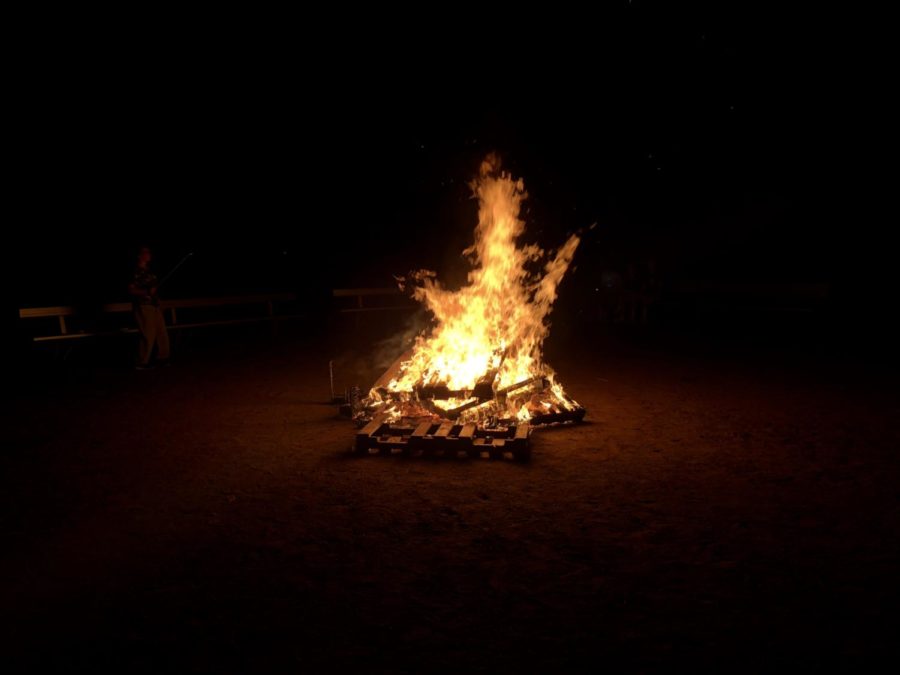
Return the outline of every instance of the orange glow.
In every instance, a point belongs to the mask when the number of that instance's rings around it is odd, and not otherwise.
[[[539,413],[570,410],[578,405],[566,396],[553,371],[542,360],[542,344],[549,331],[547,319],[557,295],[557,288],[569,266],[580,240],[575,234],[550,256],[535,245],[517,245],[517,239],[524,233],[525,225],[518,215],[526,195],[523,181],[500,171],[498,158],[490,156],[482,163],[480,174],[471,186],[480,204],[474,244],[463,252],[472,263],[467,285],[456,291],[444,288],[431,272],[422,271],[412,276],[416,286],[413,294],[435,318],[431,332],[417,337],[409,360],[403,362],[398,373],[385,387],[371,390],[366,403],[377,405],[392,418],[416,416],[423,400],[431,414],[441,416],[468,403],[471,407],[448,415],[464,422],[490,419],[527,421]],[[422,396],[423,388],[445,387],[457,394],[448,398]],[[503,391],[533,379],[531,384]],[[480,396],[472,393],[481,382]],[[483,395],[489,385],[490,399]]]

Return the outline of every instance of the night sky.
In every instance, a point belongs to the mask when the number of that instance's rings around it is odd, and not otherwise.
[[[497,151],[508,170],[526,179],[528,236],[548,247],[562,243],[567,233],[597,223],[578,252],[572,287],[592,288],[604,271],[652,258],[666,283],[695,280],[752,282],[828,282],[845,296],[859,294],[874,246],[842,234],[849,201],[835,173],[844,166],[842,135],[831,125],[835,110],[820,97],[821,65],[802,33],[775,19],[700,11],[661,15],[637,3],[622,3],[605,18],[542,22],[541,30],[511,25],[496,33],[469,21],[471,30],[447,37],[430,24],[398,36],[349,29],[325,49],[302,31],[293,37],[209,33],[210,42],[189,33],[135,45],[129,36],[83,45],[67,58],[47,56],[35,81],[24,171],[29,208],[20,217],[25,240],[14,256],[18,305],[122,300],[135,246],[145,241],[157,250],[157,269],[164,271],[190,250],[196,255],[166,289],[169,296],[287,289],[321,299],[333,286],[389,286],[392,276],[419,267],[434,268],[452,282],[465,277],[458,253],[470,243],[476,207],[467,184],[487,152]]]

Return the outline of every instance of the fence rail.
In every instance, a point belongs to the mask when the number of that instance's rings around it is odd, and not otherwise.
[[[298,300],[294,293],[281,294],[248,295],[165,300],[160,303],[161,308],[168,313],[168,329],[173,330],[202,327],[241,324],[268,321],[274,325],[283,320],[301,318],[300,314],[289,314],[276,311],[279,306]],[[34,342],[49,342],[112,335],[135,333],[136,329],[130,326],[124,326],[115,330],[72,330],[68,318],[77,317],[93,319],[104,316],[132,312],[132,303],[105,303],[95,311],[87,312],[73,306],[55,306],[23,308],[19,309],[19,319],[37,319],[56,318],[58,331],[38,333],[32,337]],[[214,319],[179,322],[178,310],[208,309],[217,307],[237,307],[264,311],[260,314]]]
[[[385,305],[366,305],[363,298],[400,296],[402,295],[399,289],[395,287],[387,288],[364,288],[334,289],[331,294],[336,298],[356,298],[353,307],[338,307],[337,312],[342,313],[359,313],[385,311],[410,310],[415,309],[412,303]]]
[[[302,318],[303,314],[279,312],[279,308],[298,301],[297,294],[282,293],[162,300],[160,306],[166,314],[168,330],[251,323],[269,321],[275,326],[282,320]],[[130,302],[104,304],[88,310],[74,306],[52,306],[20,308],[19,319],[32,321],[56,319],[52,326],[42,324],[32,337],[33,342],[51,342],[136,333],[136,329],[130,323],[111,330],[101,330],[96,327],[105,317],[131,313],[133,308]],[[349,288],[332,290],[332,298],[353,300],[351,306],[335,306],[335,311],[339,313],[361,314],[370,312],[412,310],[417,307],[412,302],[384,304],[372,299],[403,297],[396,287],[385,288]],[[230,316],[222,318],[184,321],[180,311],[205,310],[225,307],[233,307],[251,311],[249,315]],[[76,326],[80,323],[95,325],[89,328]]]

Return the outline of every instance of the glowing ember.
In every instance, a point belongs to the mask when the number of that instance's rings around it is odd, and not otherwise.
[[[432,272],[420,271],[410,276],[416,285],[413,294],[433,315],[435,324],[429,334],[418,336],[413,347],[386,384],[372,388],[365,402],[367,416],[380,411],[390,420],[421,417],[444,417],[465,422],[510,422],[535,420],[538,416],[577,410],[581,407],[564,393],[553,372],[542,360],[541,347],[550,327],[546,320],[557,295],[557,287],[571,263],[580,238],[574,234],[551,257],[535,245],[517,246],[516,241],[524,231],[524,223],[519,217],[521,203],[526,197],[523,181],[500,171],[498,158],[490,156],[482,163],[480,175],[471,185],[479,201],[479,220],[475,233],[475,243],[463,252],[472,262],[467,285],[455,292],[442,287]]]

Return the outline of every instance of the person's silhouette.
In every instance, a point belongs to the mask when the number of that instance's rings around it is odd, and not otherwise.
[[[142,370],[150,368],[154,344],[157,348],[157,364],[162,365],[168,363],[170,350],[167,330],[158,295],[158,279],[150,269],[150,263],[152,259],[152,251],[148,246],[142,246],[139,250],[136,267],[133,277],[128,289],[132,297],[134,315],[140,335],[136,368]]]

